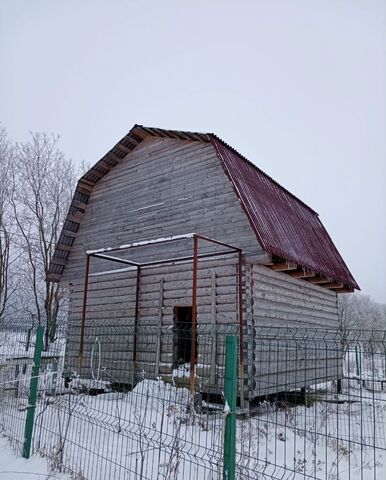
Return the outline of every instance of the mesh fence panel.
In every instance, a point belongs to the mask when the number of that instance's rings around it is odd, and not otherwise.
[[[78,353],[79,337],[68,336],[66,349],[66,331],[59,329],[56,340],[43,351],[33,437],[33,451],[47,456],[53,470],[69,472],[78,479],[220,479],[223,474],[223,451],[225,416],[224,406],[225,346],[226,336],[238,334],[236,326],[199,327],[194,339],[188,321],[189,311],[180,312],[181,321],[172,328],[107,326],[107,322],[86,327],[83,357],[80,361]],[[347,332],[317,329],[313,330],[256,327],[244,336],[245,365],[239,369],[236,456],[236,479],[292,479],[384,478],[386,461],[385,418],[386,401],[385,372],[386,345],[385,332],[365,331]],[[10,440],[15,450],[21,453],[31,376],[36,329],[13,326],[0,329],[0,429]]]

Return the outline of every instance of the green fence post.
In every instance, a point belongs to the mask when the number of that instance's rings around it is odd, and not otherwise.
[[[355,346],[355,351],[356,367],[356,374],[358,379],[358,383],[360,383],[360,379],[359,381],[360,376],[359,363],[358,348],[359,347]]]
[[[41,361],[41,354],[43,346],[44,326],[38,326],[36,334],[36,341],[34,353],[34,362],[30,384],[28,403],[24,434],[24,439],[22,455],[25,458],[30,458],[32,437],[34,422],[38,384]]]
[[[224,448],[224,459],[223,480],[235,480],[236,452],[236,411],[237,389],[237,369],[238,359],[237,336],[227,336],[226,341],[225,372],[225,384],[224,388],[225,392],[225,406],[227,413],[225,421]]]

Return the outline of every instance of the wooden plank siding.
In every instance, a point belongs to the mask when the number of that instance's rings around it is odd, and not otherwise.
[[[247,254],[268,258],[259,244],[229,180],[226,176],[211,144],[167,139],[148,139],[141,144],[102,179],[95,186],[77,234],[69,260],[63,274],[63,282],[71,282],[83,274],[86,250],[117,246],[141,240],[193,232],[201,233],[240,247]],[[133,252],[137,259],[150,260],[163,255],[173,254],[175,256],[187,252],[187,243],[163,245],[163,247],[155,246]],[[93,262],[93,272],[113,268],[111,263],[100,260]],[[188,252],[192,254],[192,241]]]
[[[274,272],[263,265],[249,264],[246,268],[246,287],[247,329],[249,337],[255,339],[249,344],[248,353],[249,398],[270,394],[281,390],[286,391],[340,378],[342,369],[340,344],[326,334],[323,340],[320,335],[314,340],[312,336],[312,329],[338,329],[337,293],[292,277],[282,272]],[[286,334],[286,338],[280,332],[284,327]],[[300,332],[304,331],[304,340]]]

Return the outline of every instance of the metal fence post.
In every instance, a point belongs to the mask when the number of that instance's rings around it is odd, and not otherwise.
[[[43,346],[44,326],[38,326],[36,334],[36,340],[34,354],[34,364],[32,370],[32,374],[30,382],[29,394],[27,412],[24,434],[24,439],[22,455],[25,458],[30,458],[32,437],[36,404],[39,376],[41,361],[41,354]]]
[[[235,480],[236,452],[236,411],[237,389],[237,367],[238,359],[237,336],[227,336],[226,341],[225,370],[225,383],[224,387],[225,393],[225,408],[226,412],[224,442],[224,459],[223,480]]]

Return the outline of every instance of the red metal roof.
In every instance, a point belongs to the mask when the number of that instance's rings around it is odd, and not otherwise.
[[[358,285],[353,277],[321,222],[317,213],[285,189],[263,172],[214,135],[210,136],[225,170],[233,184],[239,198],[264,249],[270,253],[332,279],[358,289]]]

